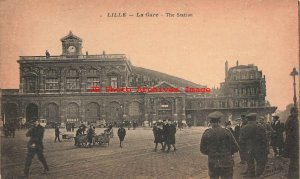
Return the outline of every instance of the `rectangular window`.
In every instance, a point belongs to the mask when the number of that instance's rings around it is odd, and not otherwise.
[[[235,107],[239,107],[239,101],[235,101]]]
[[[246,89],[242,89],[243,93],[243,95],[246,95],[247,94],[247,90]]]
[[[72,90],[79,89],[79,78],[67,78],[66,81],[66,89]]]
[[[58,90],[59,89],[59,85],[58,80],[57,78],[53,78],[49,79],[46,79],[45,83],[46,85],[46,90]]]
[[[256,89],[252,88],[250,90],[250,95],[254,95],[255,94],[255,90]]]
[[[89,70],[89,75],[97,75],[97,70],[93,69]]]
[[[235,95],[238,95],[238,89],[234,89],[235,93]]]
[[[111,84],[110,84],[113,88],[117,88],[118,86],[117,81],[117,77],[111,77]]]
[[[91,88],[96,86],[100,86],[100,82],[99,78],[95,77],[90,77],[92,78],[87,78],[87,89],[91,89]]]

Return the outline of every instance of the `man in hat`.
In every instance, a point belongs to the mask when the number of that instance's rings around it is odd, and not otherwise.
[[[206,130],[203,134],[200,145],[200,150],[203,154],[208,155],[208,162],[209,174],[210,178],[227,178],[229,179],[233,177],[233,169],[234,161],[232,155],[238,151],[238,145],[235,139],[230,131],[220,126],[220,118],[222,117],[222,113],[215,111],[217,112],[210,113],[208,116],[211,124],[211,128]]]
[[[265,129],[261,126],[256,123],[257,114],[255,113],[251,113],[247,115],[246,114],[247,123],[245,126],[241,128],[240,139],[240,146],[245,149],[246,149],[247,155],[247,167],[248,165],[247,171],[242,174],[245,174],[244,178],[258,177],[262,175],[264,171],[267,160],[267,138]]]
[[[123,148],[123,142],[126,135],[126,131],[124,127],[123,128],[123,124],[120,124],[118,131],[118,135],[120,142],[120,148]]]
[[[247,115],[243,114],[242,114],[240,119],[238,121],[239,123],[235,126],[234,131],[234,135],[236,140],[239,142],[240,132],[241,128],[245,126],[247,123],[246,117],[245,116]],[[245,164],[246,162],[246,155],[247,157],[246,149],[243,148],[243,146],[240,146],[240,148],[239,152],[241,161],[240,162],[241,164]]]
[[[298,115],[298,111],[296,107],[292,107],[290,113],[290,115],[285,123],[286,140],[285,143],[284,157],[290,158],[289,168],[288,173],[288,178],[290,179],[294,179],[299,178],[299,132]]]
[[[261,126],[265,129],[267,138],[267,151],[268,155],[270,152],[269,153],[270,149],[270,146],[271,136],[273,132],[273,130],[271,126],[270,122],[265,122],[265,118],[263,116],[259,116],[258,119],[257,124]]]
[[[26,132],[26,137],[30,137],[30,139],[28,143],[28,151],[26,159],[24,173],[27,178],[29,175],[29,169],[32,162],[32,160],[35,154],[37,154],[38,158],[41,162],[43,165],[44,169],[44,173],[45,173],[50,170],[49,169],[47,163],[43,154],[43,144],[44,126],[43,128],[40,124],[40,122],[37,118],[34,122],[34,126],[28,130],[27,134]]]
[[[275,157],[280,156],[283,154],[283,150],[284,140],[283,136],[284,128],[284,124],[280,122],[278,114],[273,116],[273,122],[272,120],[271,126],[273,130],[271,136],[271,145],[273,149],[274,155]]]

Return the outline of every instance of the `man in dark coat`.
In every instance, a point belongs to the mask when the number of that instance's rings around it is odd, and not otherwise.
[[[204,155],[208,155],[208,161],[209,175],[211,179],[216,179],[220,177],[228,179],[232,179],[233,175],[233,168],[234,164],[233,155],[234,153],[238,152],[238,145],[233,136],[229,130],[221,127],[220,124],[220,118],[224,115],[217,111],[212,113],[207,116],[210,120],[211,126],[212,128],[206,130],[203,134],[201,140],[200,146],[200,150]]]
[[[60,143],[61,141],[59,135],[60,134],[59,127],[60,126],[56,125],[55,130],[55,141],[56,143],[57,138]]]
[[[289,168],[288,173],[288,178],[291,179],[298,179],[299,177],[299,132],[298,115],[298,111],[296,107],[292,107],[291,111],[289,112],[291,113],[286,122],[285,121],[285,125],[286,139],[284,149],[284,157],[290,158]]]
[[[174,123],[170,124],[169,122],[167,125],[167,133],[166,140],[166,144],[168,147],[167,152],[171,151],[170,150],[171,145],[173,146],[174,150],[175,151],[176,151],[175,142],[176,126]]]
[[[118,130],[118,135],[120,142],[120,148],[124,147],[123,146],[123,142],[126,135],[126,131],[122,124],[121,124]]]
[[[245,126],[241,128],[240,137],[240,146],[246,149],[247,155],[247,167],[248,165],[247,171],[243,174],[245,174],[244,178],[250,177],[258,177],[262,175],[264,171],[267,160],[267,138],[265,129],[261,126],[256,123],[257,115],[256,113],[251,113],[246,116],[248,122]]]
[[[238,142],[239,144],[240,132],[241,128],[245,126],[247,123],[246,115],[242,114],[240,120],[239,119],[239,124],[235,126],[234,133],[235,138]],[[246,149],[243,148],[243,146],[240,146],[239,151],[241,161],[239,162],[242,164],[246,163],[246,158],[247,154]]]
[[[271,136],[271,145],[273,149],[274,155],[276,158],[278,155],[281,156],[283,151],[284,138],[283,137],[284,128],[284,124],[280,122],[279,117],[280,116],[274,115],[273,118],[273,122],[272,120],[271,126],[273,130]]]
[[[166,120],[163,120],[162,135],[162,140],[163,146],[161,150],[163,150],[164,151],[166,147],[167,144],[166,143],[168,132],[167,133],[168,128],[167,130],[168,127],[167,122]]]
[[[76,145],[74,146],[78,145],[78,137],[77,139],[78,136],[83,134],[83,130],[81,125],[77,130],[76,132],[75,143],[74,145]]]
[[[40,121],[38,120],[36,120],[33,127],[29,129],[27,133],[26,132],[26,137],[30,137],[30,139],[28,143],[28,151],[26,159],[24,173],[27,178],[29,175],[29,169],[32,162],[32,160],[35,154],[37,154],[38,158],[41,162],[43,165],[44,169],[44,173],[45,173],[50,170],[49,169],[47,163],[43,154],[43,143],[44,129],[45,128],[40,125]]]
[[[155,148],[154,150],[156,153],[157,149],[158,143],[160,143],[163,149],[162,136],[163,132],[161,128],[158,126],[156,125],[158,124],[154,124],[153,129],[154,138]]]
[[[93,139],[95,135],[95,131],[92,125],[91,125],[87,132],[87,138],[89,145],[90,148],[91,146],[92,142],[93,144]]]

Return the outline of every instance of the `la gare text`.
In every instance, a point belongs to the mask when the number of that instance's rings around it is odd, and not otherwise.
[[[172,88],[174,87],[169,88],[153,87],[139,87],[135,88],[125,87],[115,88],[111,86],[107,86],[104,91],[102,91],[100,86],[93,86],[86,90],[89,92],[97,92],[116,93],[130,93],[134,92],[139,93],[171,93],[182,92],[177,88]],[[186,87],[185,90],[186,93],[207,93],[211,92],[211,89],[209,88],[194,88]]]
[[[190,13],[171,13],[169,12],[161,14],[157,13],[152,13],[148,12],[144,13],[138,12],[139,13],[134,13],[130,14],[132,13],[122,12],[109,12],[111,13],[107,13],[107,17],[158,17],[162,16],[167,17],[191,17],[194,15]]]

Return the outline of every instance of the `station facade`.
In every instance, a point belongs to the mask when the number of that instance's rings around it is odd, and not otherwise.
[[[272,107],[265,101],[266,91],[265,78],[255,65],[239,65],[229,68],[226,61],[225,66],[225,82],[222,82],[219,88],[204,92],[200,91],[209,88],[177,77],[132,65],[125,54],[109,54],[91,55],[82,53],[82,40],[71,32],[61,39],[62,49],[62,55],[52,56],[47,52],[45,56],[21,56],[18,62],[20,66],[20,84],[19,89],[1,89],[1,117],[6,121],[31,120],[35,118],[41,118],[54,122],[93,122],[103,119],[109,122],[121,122],[125,120],[135,120],[140,124],[144,121],[156,121],[165,119],[177,121],[186,120],[190,121],[195,125],[205,125],[208,113],[217,109],[225,114],[225,120],[238,118],[242,113],[255,112],[263,116],[274,113],[277,107]],[[132,92],[116,91],[107,92],[107,87],[113,89],[130,88]],[[155,88],[157,91],[136,92],[140,88]],[[199,89],[199,92],[189,92],[186,88],[193,89]],[[175,91],[169,91],[165,89],[178,89]]]

